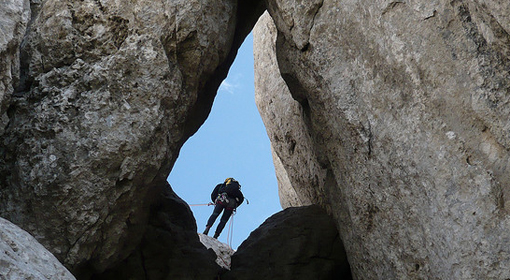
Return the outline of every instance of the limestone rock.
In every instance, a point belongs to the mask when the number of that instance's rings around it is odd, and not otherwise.
[[[151,210],[165,192],[159,189],[167,187],[166,179],[184,141],[194,133],[207,117],[218,86],[226,75],[239,46],[261,13],[260,1],[213,0],[138,0],[129,2],[114,0],[47,0],[33,2],[34,16],[21,47],[18,91],[10,104],[8,128],[0,140],[0,214],[18,224],[33,235],[79,278],[106,273],[144,248],[140,242],[159,242],[145,237],[158,234],[160,227],[152,225],[153,215],[167,215],[173,218],[184,215],[190,224],[194,220],[178,202],[169,199],[175,209],[165,209],[163,214]],[[171,235],[175,244],[163,243],[169,248],[159,250],[179,250],[188,239],[200,245],[192,225],[178,234],[170,233],[174,221],[166,221],[165,235]],[[0,11],[9,11],[12,1],[0,2]],[[176,261],[178,252],[169,251],[166,256]],[[13,44],[8,50],[19,48],[19,37]],[[190,250],[206,250],[201,246],[193,246]],[[154,249],[158,244],[143,244]],[[6,80],[2,71],[0,80]],[[21,22],[18,28],[24,33]]]
[[[318,201],[322,207],[330,209],[338,224],[355,279],[510,279],[510,202],[510,105],[510,66],[509,5],[504,1],[361,1],[357,0],[325,1],[268,1],[268,9],[275,22],[277,30],[276,45],[269,35],[263,45],[273,46],[278,66],[264,68],[257,80],[267,88],[276,90],[263,93],[257,88],[257,94],[269,94],[272,101],[290,99],[285,87],[278,91],[283,76],[293,100],[274,102],[272,106],[260,106],[269,135],[277,135],[283,126],[277,121],[289,114],[288,109],[298,102],[298,109],[292,109],[301,121],[288,122],[293,135],[309,135],[318,165],[318,187],[309,196],[309,200]],[[301,154],[293,154],[286,151],[295,138],[276,144],[273,136],[273,147],[283,166],[291,184],[308,173],[309,165],[299,164]],[[267,56],[268,48],[261,48],[257,56]],[[254,34],[276,32],[267,27],[259,26],[265,29]]]
[[[326,212],[316,205],[301,207],[290,207],[270,217],[245,240],[239,247],[237,251],[232,257],[232,264],[231,271],[221,276],[221,279],[234,279],[238,280],[253,279],[286,279],[290,280],[309,279],[351,279],[349,268],[344,250],[337,229],[333,220]]]
[[[10,280],[43,279],[51,280],[55,279],[64,280],[71,280],[76,278],[45,248],[33,237],[25,231],[5,219],[0,218],[0,279]]]
[[[280,201],[283,208],[307,205],[318,203],[320,197],[317,193],[324,184],[325,171],[318,163],[313,141],[306,129],[306,125],[303,118],[304,112],[298,102],[293,99],[278,69],[276,57],[276,40],[277,30],[270,16],[266,12],[259,20],[254,30],[254,44],[255,82],[256,93],[255,100],[260,113],[265,123],[266,129],[271,143],[276,174],[278,180]],[[272,80],[268,82],[267,72],[274,73]]]
[[[139,1],[132,5],[124,5],[122,1],[66,1],[48,0],[43,3],[29,33],[23,50],[26,55],[26,81],[30,82],[23,97],[18,98],[10,125],[7,157],[15,158],[4,171],[7,188],[3,188],[0,202],[2,214],[21,225],[35,236],[69,267],[75,269],[88,259],[98,271],[126,257],[133,248],[124,245],[124,240],[132,240],[132,246],[136,246],[142,235],[147,218],[147,193],[153,184],[164,181],[185,137],[184,128],[201,91],[205,80],[227,56],[232,40],[235,6],[231,1],[165,1],[161,2]]]
[[[0,3],[0,92],[0,135],[3,134],[8,118],[6,114],[10,101],[10,97],[13,93],[16,86],[19,82],[19,47],[27,26],[30,16],[30,4],[28,0],[7,0]]]

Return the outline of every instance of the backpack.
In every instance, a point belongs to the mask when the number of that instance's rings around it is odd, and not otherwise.
[[[219,192],[220,193],[225,192],[231,197],[237,197],[238,195],[238,190],[240,189],[240,185],[238,181],[232,180],[231,180],[225,184],[222,190],[221,186]]]

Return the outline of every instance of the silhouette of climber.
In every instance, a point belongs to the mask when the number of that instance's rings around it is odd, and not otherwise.
[[[223,214],[217,227],[215,233],[213,237],[217,239],[221,233],[226,224],[230,217],[237,207],[243,203],[244,197],[240,189],[241,185],[233,178],[227,178],[224,182],[217,185],[211,194],[211,199],[214,203],[215,207],[212,214],[208,220],[205,231],[204,230],[203,234],[207,235],[210,229],[219,215],[223,210]]]

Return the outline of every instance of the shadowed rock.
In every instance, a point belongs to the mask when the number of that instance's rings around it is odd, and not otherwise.
[[[237,251],[232,257],[231,271],[223,275],[221,279],[234,279],[238,280],[257,279],[284,279],[293,280],[318,279],[322,280],[331,279],[351,279],[349,267],[343,246],[334,222],[326,212],[316,205],[302,207],[292,207],[275,214],[269,218],[258,228],[240,245]]]
[[[214,252],[208,251],[201,243],[196,233],[197,229],[195,220],[187,204],[178,197],[170,188],[169,184],[164,184],[158,188],[159,192],[154,194],[157,198],[151,207],[149,215],[150,217],[147,228],[138,245],[129,257],[104,272],[93,275],[85,275],[81,277],[98,280],[121,279],[181,279],[186,280],[213,279],[221,269],[215,262],[216,257]],[[91,273],[85,269],[81,273]]]

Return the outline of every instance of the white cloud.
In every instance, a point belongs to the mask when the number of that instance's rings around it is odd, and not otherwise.
[[[239,82],[240,79],[241,81],[242,75],[238,74],[232,79],[233,78],[228,78],[222,81],[222,82],[219,88],[219,91],[223,91],[227,92],[231,94],[234,94],[237,90],[241,88],[241,84]]]
[[[235,85],[230,83],[226,80],[224,80],[221,84],[219,88],[219,91],[225,91],[231,94],[234,94],[234,91],[236,87]]]

